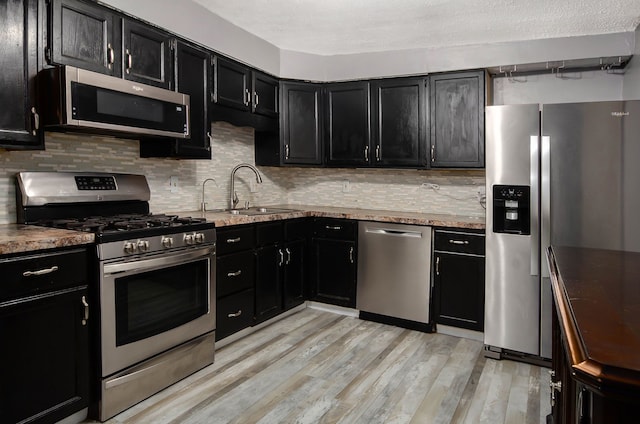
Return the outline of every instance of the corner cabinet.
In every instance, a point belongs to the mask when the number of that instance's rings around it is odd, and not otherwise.
[[[39,127],[39,112],[37,102],[36,78],[38,70],[39,37],[38,32],[39,9],[37,0],[7,0],[0,3],[0,33],[3,45],[2,52],[0,56],[0,71],[3,75],[0,79],[0,102],[4,111],[0,114],[0,148],[15,149],[44,149],[44,139],[43,134]]]
[[[281,82],[281,94],[280,135],[281,143],[280,148],[281,164],[288,165],[322,165],[322,84],[290,82]]]
[[[140,157],[172,157],[188,159],[211,159],[211,108],[209,98],[211,76],[211,58],[208,52],[192,45],[179,41],[176,43],[175,62],[176,77],[175,90],[190,95],[190,125],[191,135],[190,139],[144,139],[140,141]]]
[[[484,110],[486,102],[485,87],[485,70],[469,72],[458,72],[430,75],[429,80],[430,104],[430,156],[429,167],[434,168],[483,168],[485,163],[484,150],[485,129],[484,118]]]

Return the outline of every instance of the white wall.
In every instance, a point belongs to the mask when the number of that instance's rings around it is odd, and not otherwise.
[[[635,46],[635,55],[627,66],[624,78],[624,98],[630,100],[640,100],[640,25],[635,32],[636,37]]]

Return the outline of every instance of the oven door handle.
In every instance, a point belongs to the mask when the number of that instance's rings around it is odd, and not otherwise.
[[[205,249],[200,249],[183,253],[176,254],[169,256],[162,256],[153,258],[116,263],[112,263],[104,265],[104,274],[107,275],[131,271],[144,272],[142,271],[186,263],[202,258],[211,257],[215,252],[215,247],[210,247]]]

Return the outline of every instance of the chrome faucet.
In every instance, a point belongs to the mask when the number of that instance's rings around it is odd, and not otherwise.
[[[230,209],[235,209],[235,208],[239,201],[237,194],[235,191],[235,175],[237,171],[241,168],[247,168],[251,169],[254,173],[256,177],[256,182],[261,185],[262,181],[262,178],[257,168],[252,165],[245,163],[241,163],[234,167],[231,173],[231,175],[230,204],[229,202]],[[248,201],[245,205],[248,207]]]
[[[213,181],[217,186],[217,183],[215,179],[211,178],[208,178],[204,180],[202,184],[202,195],[201,210],[202,212],[206,212],[205,192],[205,184],[209,181]]]

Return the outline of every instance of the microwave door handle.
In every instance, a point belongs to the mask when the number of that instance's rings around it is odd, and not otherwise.
[[[204,258],[209,257],[215,253],[215,246],[203,249],[199,249],[195,251],[191,251],[186,253],[181,253],[169,256],[163,256],[151,259],[146,259],[115,263],[106,264],[104,267],[104,274],[106,275],[131,271],[135,271],[138,273],[158,268],[181,264]]]

